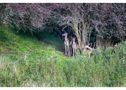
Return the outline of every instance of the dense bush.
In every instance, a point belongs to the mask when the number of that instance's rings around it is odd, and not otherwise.
[[[93,4],[83,3],[57,4],[45,4],[39,3],[37,4],[0,4],[0,9],[1,9],[0,13],[3,12],[0,15],[0,21],[10,25],[18,30],[25,32],[31,33],[33,35],[34,32],[39,33],[37,32],[45,30],[50,32],[52,31],[55,33],[62,33],[62,27],[66,26],[70,26],[72,31],[72,33],[74,33],[77,39],[79,48],[83,49],[83,45],[90,43],[90,39],[88,37],[91,31],[90,28],[95,28],[95,29],[97,32],[97,40],[100,40],[101,44],[103,42],[103,45],[100,46],[106,45],[104,42],[111,42],[112,44],[118,42],[122,41],[126,39],[125,24],[125,4],[118,4],[114,3],[106,4]]]

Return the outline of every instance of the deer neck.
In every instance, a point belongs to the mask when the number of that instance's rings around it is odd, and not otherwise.
[[[68,39],[66,35],[65,37],[65,41],[68,41]]]
[[[69,46],[69,41],[67,37],[65,37],[65,39],[64,43],[68,46]]]

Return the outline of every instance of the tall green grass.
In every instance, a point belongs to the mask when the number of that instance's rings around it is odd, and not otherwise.
[[[77,86],[81,87],[88,86],[94,87],[95,86],[126,86],[126,42],[121,42],[115,50],[115,53],[112,52],[112,48],[107,48],[104,52],[102,49],[98,50],[96,50],[92,56],[90,58],[83,55],[77,55],[74,57],[66,57],[60,52],[50,45],[37,41],[37,39],[32,37],[28,37],[24,35],[23,37],[14,33],[7,27],[0,27],[0,86],[52,86],[61,86],[59,87],[68,86]]]

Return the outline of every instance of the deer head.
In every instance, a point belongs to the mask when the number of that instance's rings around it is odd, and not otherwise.
[[[67,37],[68,35],[68,33],[64,33],[63,35],[62,33],[62,36]]]

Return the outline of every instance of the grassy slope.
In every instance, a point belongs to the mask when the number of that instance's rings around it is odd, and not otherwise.
[[[12,54],[16,54],[17,56],[20,55],[18,56],[23,55],[28,55],[25,57],[30,58],[32,56],[33,61],[34,59],[36,60],[43,57],[46,58],[44,57],[48,57],[48,58],[52,56],[59,58],[63,57],[64,58],[62,53],[58,51],[56,51],[54,47],[50,47],[52,46],[45,43],[38,41],[37,40],[37,39],[33,37],[29,37],[24,35],[22,36],[23,35],[18,35],[13,32],[7,27],[0,27],[0,47],[1,45],[0,49],[0,53],[4,55]],[[16,58],[15,59],[16,61]]]
[[[76,57],[66,57],[53,46],[36,40],[36,38],[26,36],[18,35],[11,31],[8,27],[3,26],[1,27],[0,28],[0,86],[126,86],[126,44],[125,42],[119,45],[114,54],[111,54],[111,47],[110,49],[108,48],[104,53],[99,51],[95,53],[94,54],[91,58],[85,57],[81,55],[77,55]],[[58,39],[54,38],[53,40],[53,36],[49,36],[51,37],[47,37],[44,41],[48,42],[52,44],[54,43],[58,46],[61,46],[57,43]],[[42,35],[45,37],[47,36]]]

